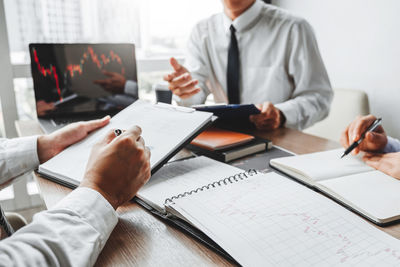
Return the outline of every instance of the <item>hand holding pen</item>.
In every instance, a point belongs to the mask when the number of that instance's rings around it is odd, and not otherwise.
[[[372,115],[367,116],[359,117],[350,124],[345,130],[342,134],[340,141],[343,147],[348,148],[348,153],[343,154],[346,155],[351,152],[354,155],[359,153],[359,151],[378,152],[382,152],[387,143],[387,137],[381,124],[381,119],[378,119]]]

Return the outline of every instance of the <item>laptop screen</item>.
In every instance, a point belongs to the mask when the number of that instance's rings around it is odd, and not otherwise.
[[[39,117],[52,117],[79,114],[114,114],[138,99],[137,75],[135,53],[135,46],[131,44],[29,44],[31,63],[31,68],[34,86],[37,113]]]

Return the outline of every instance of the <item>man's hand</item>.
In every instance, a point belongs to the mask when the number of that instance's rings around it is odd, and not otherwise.
[[[90,157],[86,168],[86,172],[80,186],[92,188],[104,196],[115,209],[135,196],[138,190],[147,182],[150,177],[150,152],[145,146],[143,138],[141,136],[141,129],[135,125],[134,127],[126,131],[117,138],[112,130],[106,135],[104,139],[97,143],[92,149]]]
[[[342,146],[346,148],[350,146],[353,142],[358,141],[361,137],[362,133],[376,120],[376,117],[372,115],[368,115],[366,116],[359,116],[345,129],[341,135],[340,141]],[[361,151],[372,152],[381,152],[385,147],[388,141],[386,134],[382,126],[380,126],[373,132],[368,132],[362,142],[352,152],[353,156],[357,154]]]
[[[198,84],[198,80],[193,79],[190,74],[186,68],[179,64],[175,58],[171,58],[170,63],[174,70],[174,72],[170,74],[164,75],[164,80],[169,83],[169,89],[176,95],[183,99],[188,98],[200,92],[200,88],[195,86]]]
[[[255,115],[251,115],[249,118],[251,122],[255,124],[256,128],[260,130],[271,130],[279,128],[283,123],[284,119],[284,117],[280,110],[275,107],[272,103],[268,102],[263,102],[265,103],[256,105],[257,107],[261,112],[260,114]]]
[[[109,77],[109,78],[101,80],[97,80],[93,81],[94,83],[99,85],[109,92],[117,94],[118,93],[124,93],[125,86],[126,82],[126,78],[122,75],[118,73],[115,72],[103,71],[103,74]]]
[[[37,115],[39,116],[43,116],[44,115],[50,111],[54,110],[56,108],[53,102],[48,103],[43,100],[40,100],[36,102]]]
[[[363,158],[364,161],[370,166],[391,176],[397,179],[400,179],[400,152],[395,153],[378,154],[374,153],[366,153]]]
[[[91,132],[108,124],[110,120],[110,116],[107,116],[101,119],[84,122],[79,122],[70,124],[48,135],[44,135],[39,137],[37,143],[38,155],[40,163],[44,163],[45,162],[59,153],[67,147],[83,139]]]

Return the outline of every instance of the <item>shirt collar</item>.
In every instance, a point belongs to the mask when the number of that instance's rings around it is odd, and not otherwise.
[[[232,24],[235,28],[237,32],[241,33],[240,32],[246,29],[251,23],[255,21],[261,12],[263,4],[260,0],[256,0],[250,8],[249,8],[243,13],[233,21],[223,12],[223,21],[225,32],[230,35],[230,27]]]

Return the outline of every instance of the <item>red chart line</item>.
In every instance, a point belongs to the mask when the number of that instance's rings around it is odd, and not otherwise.
[[[82,75],[85,63],[88,62],[89,57],[93,64],[95,64],[100,71],[107,65],[112,62],[116,62],[122,66],[122,61],[120,56],[112,50],[110,50],[109,55],[101,54],[100,56],[96,53],[94,51],[92,47],[88,46],[87,50],[82,55],[81,59],[79,60],[79,64],[71,64],[67,65],[64,71],[64,77],[68,72],[72,78],[74,77],[76,72],[77,74]],[[45,77],[52,76],[54,80],[56,85],[57,91],[60,101],[63,100],[59,83],[59,77],[57,73],[57,70],[55,66],[50,64],[50,68],[46,68],[40,64],[39,57],[38,57],[36,49],[33,49],[35,63],[40,74]],[[121,69],[121,74],[125,75],[125,70],[123,66]]]
[[[46,77],[49,75],[53,75],[53,78],[56,84],[57,92],[61,101],[63,100],[59,84],[59,79],[55,66],[51,65],[50,64],[50,68],[46,68],[42,66],[41,65],[39,60],[38,57],[36,49],[33,50],[35,63],[37,64],[38,71],[45,77]]]

